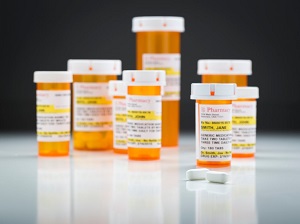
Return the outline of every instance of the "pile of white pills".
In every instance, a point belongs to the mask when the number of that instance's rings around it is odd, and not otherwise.
[[[194,180],[202,180],[206,179],[210,182],[217,183],[221,183],[223,184],[227,182],[229,178],[229,176],[226,172],[210,171],[208,170],[210,169],[202,168],[200,169],[191,169],[186,172],[186,176],[187,180],[193,181]]]

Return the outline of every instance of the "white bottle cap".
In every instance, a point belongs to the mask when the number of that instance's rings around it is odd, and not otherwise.
[[[119,60],[83,60],[71,59],[69,60],[68,61],[68,71],[70,71],[74,74],[87,75],[120,75],[121,73],[121,61]]]
[[[165,16],[145,16],[141,17],[134,17],[132,20],[132,32],[137,32],[156,31],[161,31],[180,32],[184,32],[184,19],[183,17]]]
[[[109,95],[114,96],[126,96],[127,94],[127,87],[124,82],[125,81],[117,80],[113,80],[109,81]]]
[[[258,99],[259,97],[259,88],[257,87],[237,87],[236,91],[237,97],[238,99],[242,98],[246,99],[244,98],[251,99]]]
[[[192,99],[199,100],[233,100],[237,99],[236,94],[236,84],[214,84],[198,83],[195,83],[191,84],[191,94],[190,98]]]
[[[128,86],[165,86],[166,84],[166,78],[165,71],[163,70],[127,70],[123,71],[123,80],[126,84]]]
[[[73,79],[72,73],[68,71],[37,71],[35,72],[34,73],[34,83],[72,83]]]
[[[204,74],[207,75],[211,74],[212,75],[251,75],[252,73],[252,61],[250,60],[198,60],[198,72],[196,72],[200,75]]]

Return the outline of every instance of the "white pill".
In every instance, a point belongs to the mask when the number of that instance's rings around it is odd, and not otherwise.
[[[202,169],[191,169],[186,172],[186,176],[187,180],[202,180],[206,178],[206,174],[209,170],[205,168],[200,168]]]
[[[227,173],[223,172],[214,171],[210,171],[206,173],[206,179],[211,182],[218,183],[226,183],[228,181],[229,177],[229,175]]]

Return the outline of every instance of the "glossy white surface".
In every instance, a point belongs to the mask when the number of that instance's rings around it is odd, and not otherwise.
[[[196,181],[186,181],[186,171],[195,167],[194,135],[182,135],[180,149],[163,149],[161,160],[149,162],[128,161],[126,156],[114,154],[110,151],[95,153],[74,151],[70,157],[54,158],[40,158],[36,156],[36,143],[34,134],[1,134],[0,135],[0,223],[144,223],[294,223],[300,223],[300,134],[258,134],[257,159],[234,159],[230,168],[212,169],[230,173],[230,180],[225,184],[210,183],[206,180]]]

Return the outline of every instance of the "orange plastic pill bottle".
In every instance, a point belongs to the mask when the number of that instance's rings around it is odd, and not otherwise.
[[[34,73],[34,83],[36,83],[36,102],[37,124],[37,130],[38,152],[39,156],[65,156],[69,155],[70,132],[71,110],[71,91],[70,83],[72,83],[72,73],[64,71],[38,71]]]
[[[117,80],[117,75],[121,74],[121,60],[68,60],[68,70],[72,72],[74,81],[73,86],[73,143],[74,149],[81,150],[107,150],[113,148],[112,113],[112,100],[108,93],[108,82],[111,80]]]
[[[162,116],[162,147],[174,147],[178,146],[179,136],[180,110],[180,69],[181,65],[180,42],[180,33],[184,32],[184,18],[180,17],[158,16],[151,16],[147,17],[134,17],[132,23],[132,31],[136,33],[136,69],[141,70],[166,70],[166,84],[164,91],[162,106],[163,115]]]
[[[161,140],[161,128],[162,106],[162,88],[165,84],[165,71],[155,71],[135,70],[131,71],[123,71],[123,80],[127,87],[127,94],[126,98],[127,104],[127,142],[129,159],[138,160],[155,160],[160,158]]]
[[[196,162],[198,166],[207,167],[223,167],[230,166],[232,154],[231,150],[232,146],[232,100],[236,99],[236,84],[211,84],[193,83],[191,86],[191,99],[196,100],[195,108],[196,114],[195,120],[196,122]]]
[[[255,155],[256,147],[256,121],[257,103],[256,101],[259,97],[259,87],[238,87],[236,94],[238,99],[232,102],[233,109],[232,114],[232,128],[233,132],[232,147],[232,157],[252,157]]]
[[[127,89],[123,81],[119,80],[111,80],[113,81],[109,81],[109,95],[113,97],[113,108],[112,106],[113,114],[113,148],[115,153],[120,153],[127,154],[127,118],[126,99]]]
[[[248,76],[252,74],[252,64],[251,60],[198,60],[198,74],[202,76],[202,83],[235,83],[239,86],[248,86]]]

